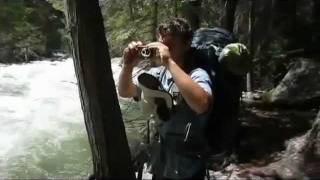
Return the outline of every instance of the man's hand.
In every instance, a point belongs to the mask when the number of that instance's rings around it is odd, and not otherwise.
[[[149,48],[153,48],[158,50],[162,65],[163,64],[166,68],[168,65],[170,60],[171,61],[172,59],[171,54],[168,47],[164,44],[160,42],[153,42],[146,45]]]
[[[132,68],[136,65],[138,64],[138,56],[140,52],[139,47],[143,45],[141,41],[136,41],[138,42],[133,41],[124,49],[123,54],[123,62],[125,66],[128,66]]]
[[[132,82],[132,75],[133,67],[138,64],[138,54],[140,53],[139,49],[140,47],[138,46],[142,46],[142,42],[138,41],[139,42],[132,41],[134,42],[129,43],[128,47],[125,48],[123,52],[123,61],[124,65],[120,73],[119,80],[118,92],[121,97],[133,97],[136,93],[136,88]]]

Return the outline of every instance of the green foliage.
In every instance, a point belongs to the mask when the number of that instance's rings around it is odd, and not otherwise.
[[[203,0],[200,12],[202,22],[201,25],[203,27],[215,27],[219,25],[220,17],[222,13],[223,9],[221,3],[220,5],[220,1],[214,0]]]
[[[61,16],[53,11],[50,5],[45,1],[38,1],[40,2],[32,1],[0,1],[0,26],[2,27],[0,30],[1,37],[0,38],[0,42],[5,50],[11,52],[5,54],[11,54],[11,57],[0,56],[0,62],[5,58],[15,60],[30,60],[39,56],[44,56],[49,55],[52,50],[61,48],[61,35],[58,29],[63,27],[61,20],[63,16]]]
[[[46,0],[51,4],[53,5],[51,6],[57,10],[61,11],[62,13],[64,10],[64,0]]]
[[[45,50],[46,39],[44,35],[39,31],[39,27],[36,27],[27,22],[24,21],[18,25],[14,27],[14,35],[16,36],[12,37],[12,39],[15,43],[14,45],[15,51],[18,51],[15,53],[18,57],[22,56],[26,53],[30,53],[44,54],[46,49]],[[28,50],[25,49],[27,48]]]
[[[26,48],[31,47],[30,51],[35,51],[43,54],[44,48],[41,44],[43,44],[44,39],[42,35],[37,32],[38,28],[33,25],[28,21],[28,17],[33,13],[34,9],[32,8],[25,8],[22,3],[5,3],[1,2],[0,11],[1,26],[4,27],[0,31],[7,36],[6,42],[4,45],[10,49],[13,53],[15,57],[14,58],[22,59],[22,56],[27,53]],[[0,41],[4,41],[2,38]]]
[[[5,2],[0,0],[0,26],[3,27],[0,31],[10,36],[10,47],[18,57],[25,53],[25,47],[39,55],[46,54],[52,49],[57,49],[60,45],[65,49],[66,40],[68,35],[65,30],[61,19],[63,19],[64,4],[64,0],[30,1],[7,1]],[[155,36],[154,31],[155,27],[154,10],[154,4],[156,0],[99,0],[101,7],[108,41],[110,50],[112,56],[121,56],[123,48],[131,41],[136,40],[140,40],[146,43],[151,42]],[[157,0],[158,5],[157,21],[156,25],[170,18],[174,17],[176,12],[180,17],[189,10],[187,1]],[[209,26],[216,23],[217,18],[212,18],[206,16],[209,14],[217,14],[216,10],[212,8],[215,2],[207,0],[202,3],[201,17],[203,26]],[[55,12],[60,11],[60,16]]]
[[[0,1],[0,17],[1,27],[0,31],[3,32],[7,32],[11,30],[17,23],[23,21],[26,13],[29,9],[24,9],[22,5],[21,4],[13,3],[5,3]]]
[[[106,0],[101,2],[102,12],[105,21],[106,33],[112,57],[113,56],[120,56],[124,47],[131,41],[136,40],[140,40],[146,43],[151,41],[155,35],[153,34],[154,10],[153,5],[156,0]],[[174,18],[176,10],[179,17],[183,17],[184,15],[189,9],[187,1],[176,1],[176,8],[175,5],[175,1],[171,0],[158,0],[158,16],[157,24],[161,23],[170,18]],[[219,9],[215,5],[216,1],[207,0],[202,2],[202,8],[199,14],[201,19],[203,19],[202,23],[202,27],[208,27],[217,24],[218,18],[216,18]],[[210,17],[207,17],[209,13]]]
[[[102,6],[102,11],[105,21],[106,32],[109,44],[110,44],[110,51],[113,56],[117,56],[121,55],[122,50],[124,46],[133,40],[149,41],[151,38],[151,26],[152,22],[151,15],[151,3],[147,1],[114,1],[106,1]]]

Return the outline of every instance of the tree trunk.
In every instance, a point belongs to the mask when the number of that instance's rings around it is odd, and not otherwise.
[[[153,3],[153,16],[152,21],[153,19],[152,28],[152,39],[153,41],[157,41],[157,34],[158,18],[158,0],[154,0]]]
[[[238,0],[226,0],[225,2],[224,9],[223,13],[221,17],[221,27],[223,27],[228,30],[228,31],[233,32],[235,17],[234,17],[237,4]]]
[[[174,17],[178,17],[178,7],[177,0],[174,0],[172,1],[173,5],[173,13]]]
[[[276,0],[268,0],[270,1],[260,2],[258,9],[258,13],[256,23],[256,34],[259,34],[259,36],[256,36],[256,52],[255,50],[256,56],[260,56],[264,57],[268,55],[268,50],[269,46],[273,39],[275,32],[273,31],[274,27],[273,25],[274,23],[274,16],[275,10],[274,5]]]
[[[202,0],[190,0],[186,2],[188,7],[184,13],[189,22],[191,26],[194,31],[198,29],[200,26],[200,20],[199,13],[201,9]]]
[[[249,49],[252,57],[254,58],[255,53],[254,50],[254,31],[255,13],[255,0],[250,0],[250,6],[249,23],[249,31],[248,29],[249,35]],[[247,73],[247,81],[246,85],[247,89],[247,92],[252,92],[252,84],[253,80],[252,76],[252,72],[248,72],[250,73]]]
[[[69,0],[65,0],[67,26],[71,34],[72,39],[70,42],[74,59],[74,64],[79,86],[79,90],[82,108],[84,115],[85,123],[91,148],[93,160],[93,168],[95,179],[118,178],[134,179],[134,176],[129,149],[124,126],[118,101],[114,82],[111,69],[111,65],[107,42],[105,36],[103,21],[99,5],[98,0],[83,0],[79,1]]]
[[[318,0],[313,0],[314,7],[313,8],[313,33],[312,44],[318,44],[320,41],[320,1]]]
[[[129,0],[128,5],[129,11],[129,15],[131,20],[134,21],[135,17],[134,16],[134,4],[135,4],[134,0]]]
[[[290,49],[296,49],[301,47],[301,43],[298,42],[301,42],[299,35],[299,31],[297,31],[297,6],[298,0],[288,0],[287,4],[287,8],[284,9],[287,14],[286,15],[286,19],[287,19],[285,24],[286,26],[284,33],[285,35],[289,36],[290,40],[287,48]]]

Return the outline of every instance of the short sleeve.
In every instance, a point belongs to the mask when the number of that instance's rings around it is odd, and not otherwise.
[[[212,95],[212,86],[213,88],[211,80],[207,72],[201,68],[197,68],[192,71],[191,71],[190,75],[193,80],[197,83],[210,95]]]

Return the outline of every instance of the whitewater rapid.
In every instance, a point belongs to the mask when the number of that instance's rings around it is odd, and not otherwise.
[[[60,179],[85,177],[92,172],[91,153],[88,142],[79,96],[76,78],[72,59],[70,58],[61,61],[36,61],[31,63],[25,64],[8,65],[0,64],[0,179],[5,178],[13,178],[17,179],[26,178],[58,178]],[[140,130],[135,127],[142,127],[144,123],[139,113],[136,105],[132,106],[127,100],[120,99],[120,104],[123,114],[125,120],[132,123],[126,123],[126,128],[129,138],[133,139],[138,141],[139,138],[136,132]],[[118,60],[113,60],[112,67],[115,81],[116,81],[120,71]]]

